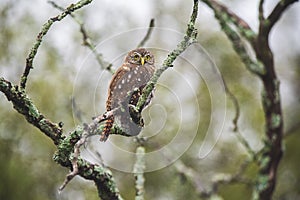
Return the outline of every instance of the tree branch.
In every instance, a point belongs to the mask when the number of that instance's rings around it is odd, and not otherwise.
[[[254,40],[256,36],[256,34],[250,27],[246,21],[245,21],[230,10],[225,6],[221,4],[214,0],[201,0],[210,7],[216,13],[223,14],[223,16],[215,16],[220,20],[222,17],[222,20],[227,21],[227,23],[231,23],[232,24],[236,27],[238,32],[252,44],[254,43]]]
[[[52,122],[41,114],[31,100],[26,94],[25,91],[17,86],[13,85],[8,81],[3,78],[0,78],[0,91],[4,93],[8,100],[12,102],[14,109],[24,116],[28,122],[38,128],[47,136],[53,140],[54,144],[58,147],[58,151],[54,154],[54,160],[61,165],[72,170],[72,172],[68,175],[67,179],[71,180],[74,176],[78,174],[84,178],[94,181],[97,187],[99,195],[102,199],[122,199],[120,195],[110,171],[104,167],[89,163],[89,162],[81,158],[79,154],[79,149],[84,141],[84,135],[88,135],[101,134],[103,126],[99,124],[111,113],[106,113],[103,115],[97,117],[89,124],[84,127],[79,126],[66,137],[62,135],[63,131],[59,125]],[[121,130],[114,126],[113,133],[116,134],[122,134]]]
[[[91,37],[89,36],[84,24],[75,14],[71,13],[70,14],[70,15],[79,26],[80,28],[80,33],[81,31],[83,41],[83,45],[89,48],[95,56],[96,59],[101,68],[107,70],[113,74],[114,72],[114,70],[112,68],[112,63],[110,63],[104,60],[103,55],[96,50],[96,46],[92,41]],[[62,11],[64,10],[64,8],[60,6],[53,1],[48,1],[52,6]]]
[[[219,197],[215,199],[220,199],[219,195],[217,194],[220,186],[223,185],[228,184],[241,183],[250,186],[254,183],[253,182],[247,178],[245,178],[242,176],[249,165],[251,163],[247,160],[243,163],[241,165],[237,171],[233,174],[217,174],[212,180],[212,185],[210,189],[205,189],[202,182],[201,183],[201,178],[198,173],[193,169],[185,165],[182,161],[179,160],[174,163],[175,167],[178,172],[179,173],[192,183],[198,196],[205,199],[214,199],[214,197]]]
[[[48,32],[54,22],[60,21],[66,17],[66,16],[75,11],[92,2],[92,0],[81,0],[74,4],[72,4],[65,9],[62,13],[56,16],[51,18],[42,26],[42,30],[38,33],[36,40],[33,46],[30,51],[29,55],[27,56],[26,61],[25,69],[22,76],[21,75],[20,85],[21,89],[25,89],[27,80],[31,69],[33,69],[33,61],[42,42],[43,38]]]
[[[42,114],[39,111],[32,101],[23,90],[19,88],[19,86],[11,84],[12,83],[8,81],[1,77],[0,80],[0,91],[4,93],[8,100],[9,101],[11,101],[15,110],[24,116],[29,123],[36,127],[40,130],[47,136],[53,140],[54,144],[58,144],[60,141],[64,139],[64,136],[62,135],[63,131],[59,124],[53,123]]]
[[[196,42],[197,32],[196,28],[195,27],[195,22],[197,17],[198,11],[198,5],[199,1],[198,0],[194,0],[193,10],[188,25],[186,32],[182,41],[178,43],[176,48],[171,52],[169,53],[167,57],[164,61],[162,67],[156,70],[154,74],[148,83],[143,90],[142,94],[136,106],[136,110],[137,112],[141,112],[146,101],[157,83],[158,80],[162,73],[170,67],[173,67],[173,63],[179,55],[187,49],[192,43]]]
[[[85,124],[83,127],[79,126],[74,130],[62,141],[58,144],[58,149],[53,158],[56,162],[65,167],[67,167],[72,171],[67,175],[66,179],[60,189],[63,189],[66,185],[74,176],[79,175],[88,180],[94,181],[98,190],[99,197],[104,200],[114,199],[118,200],[122,199],[117,188],[114,180],[109,169],[101,165],[93,164],[81,158],[79,148],[84,144],[86,137],[92,135],[101,134],[103,126],[100,126],[99,122],[103,121],[106,115],[102,115],[97,117],[89,124]],[[115,133],[118,130],[114,129]]]
[[[280,18],[284,11],[292,4],[300,0],[282,0],[278,2],[278,3],[275,7],[271,13],[267,18],[264,25],[266,29],[266,34],[269,34],[270,31],[275,24]]]
[[[245,25],[245,27],[239,25],[247,22],[242,22],[238,23],[236,22],[241,20],[241,19],[231,12],[229,9],[215,1],[209,0],[201,0],[205,3],[211,8],[213,9],[216,18],[219,22],[223,31],[232,42],[233,47],[236,52],[239,56],[249,71],[259,76],[265,73],[264,69],[261,63],[252,59],[248,53],[244,43],[241,37],[240,36],[229,24],[234,24],[241,28],[238,29],[242,36],[245,36],[250,42],[250,44],[255,44],[254,38],[255,40],[256,36],[257,35],[253,33],[251,29],[247,29]],[[242,33],[247,31],[251,32],[250,36],[247,35]]]
[[[155,23],[154,19],[151,19],[150,21],[148,30],[145,36],[144,37],[137,46],[137,48],[142,47],[145,45],[145,44],[149,39],[155,25]]]
[[[136,191],[136,195],[135,200],[144,200],[145,187],[144,186],[145,180],[144,176],[145,164],[145,148],[142,146],[138,146],[136,149],[136,162],[135,162],[133,171],[135,178],[136,182],[135,183]]]
[[[263,5],[264,1],[261,0],[259,4],[259,19],[260,23],[259,28],[259,33],[252,39],[251,43],[256,55],[257,61],[251,61],[239,36],[228,24],[232,23],[232,19],[227,20],[227,18],[237,18],[231,14],[227,9],[218,9],[218,6],[214,6],[215,2],[216,1],[202,0],[214,10],[216,17],[219,21],[223,30],[232,42],[235,50],[240,56],[247,67],[247,69],[260,77],[263,83],[262,102],[265,116],[266,126],[265,134],[266,136],[265,145],[261,151],[261,155],[258,159],[259,165],[259,173],[256,182],[256,186],[254,190],[254,199],[262,199],[267,200],[271,199],[276,183],[276,174],[279,163],[282,156],[283,119],[281,107],[279,84],[274,67],[274,61],[273,54],[270,48],[268,38],[271,29],[288,6],[297,1],[298,0],[288,0],[279,2],[269,16],[265,20],[264,16]]]
[[[265,19],[264,14],[263,3],[264,5],[264,0],[260,0],[259,5],[259,18],[260,24],[262,20],[263,21]]]
[[[280,1],[268,17],[264,20],[260,20],[259,31],[256,41],[256,45],[254,47],[257,59],[264,65],[266,72],[261,78],[263,83],[262,100],[266,124],[266,132],[265,130],[266,138],[265,143],[259,162],[259,173],[253,199],[272,199],[272,195],[276,184],[276,179],[277,169],[283,153],[282,147],[283,133],[283,117],[281,107],[279,81],[275,71],[273,53],[270,48],[269,43],[269,34],[272,28],[289,5],[290,5],[298,0],[287,0],[285,1]]]
[[[234,126],[233,131],[238,140],[245,148],[251,157],[252,161],[256,159],[256,155],[255,151],[253,151],[248,142],[241,134],[238,127],[238,120],[240,116],[240,108],[238,100],[234,94],[232,93],[227,84],[222,74],[221,73],[221,78],[224,85],[225,91],[227,95],[228,95],[234,106],[235,111],[235,115],[233,119],[233,124]]]

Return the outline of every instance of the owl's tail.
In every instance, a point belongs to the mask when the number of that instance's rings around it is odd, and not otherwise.
[[[111,116],[107,119],[102,132],[101,134],[100,141],[106,142],[105,141],[107,140],[114,122],[114,118],[115,117]]]

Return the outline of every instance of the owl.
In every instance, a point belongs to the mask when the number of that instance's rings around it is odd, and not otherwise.
[[[109,111],[114,110],[113,115],[108,118],[105,123],[100,139],[100,141],[106,141],[110,133],[114,123],[121,128],[124,133],[129,136],[134,136],[139,134],[144,124],[142,119],[140,113],[136,113],[133,108],[137,103],[142,93],[142,91],[153,75],[155,70],[154,61],[154,57],[152,53],[144,48],[139,48],[129,52],[125,58],[124,63],[118,68],[113,77],[109,85],[108,93],[108,97],[106,103],[106,110]],[[143,108],[148,105],[153,95],[151,93],[143,107]]]

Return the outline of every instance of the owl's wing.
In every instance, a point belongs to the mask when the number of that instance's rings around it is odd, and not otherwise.
[[[106,107],[107,111],[108,111],[114,108],[115,107],[113,102],[115,102],[113,98],[115,98],[115,96],[118,96],[120,92],[118,89],[118,85],[120,84],[120,79],[121,81],[124,77],[124,75],[130,71],[130,68],[125,64],[124,64],[119,68],[118,69],[113,76],[109,86],[108,94],[108,98],[106,103]],[[122,81],[121,82],[122,84]]]
[[[144,87],[147,82],[149,81],[153,74],[152,66],[138,66],[130,67],[130,64],[126,63],[125,62],[117,71],[112,79],[112,80],[109,87],[109,91],[107,105],[107,109],[112,109],[118,107],[122,103],[129,103],[130,94],[132,94],[134,90],[140,89]]]

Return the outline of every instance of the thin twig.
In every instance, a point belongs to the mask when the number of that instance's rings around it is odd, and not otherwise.
[[[235,113],[233,120],[232,119],[233,125],[233,131],[240,142],[246,149],[252,158],[255,158],[255,151],[253,150],[252,149],[247,141],[241,134],[238,127],[238,121],[240,117],[240,106],[237,98],[231,91],[228,86],[226,81],[225,80],[223,75],[221,74],[219,74],[221,79],[224,86],[225,91],[228,96],[232,102],[234,107]],[[200,50],[199,48],[198,50]]]
[[[254,159],[256,158],[255,154],[256,155],[255,151],[252,149],[248,142],[242,135],[239,130],[238,125],[238,120],[240,116],[240,108],[239,103],[236,96],[232,93],[227,84],[222,74],[221,73],[221,78],[224,85],[225,91],[231,100],[234,106],[235,110],[235,115],[232,121],[234,126],[233,131],[235,134],[240,143],[245,147],[247,151],[250,155],[252,159]]]
[[[59,191],[62,191],[71,180],[77,175],[78,175],[78,159],[80,155],[80,147],[85,143],[88,136],[88,131],[85,131],[80,140],[78,140],[74,146],[74,150],[72,162],[72,169],[73,169],[66,177],[64,183],[60,186]]]
[[[83,43],[83,45],[89,48],[95,56],[96,59],[101,68],[107,70],[113,74],[114,72],[114,70],[112,68],[112,63],[110,63],[104,60],[103,55],[96,50],[96,46],[92,41],[91,37],[89,36],[84,24],[77,16],[72,13],[70,15],[74,20],[80,27],[80,31],[82,35]],[[53,1],[48,1],[52,6],[62,11],[64,8],[60,6]]]
[[[122,199],[116,186],[113,178],[109,169],[108,169],[101,163],[102,165],[92,164],[85,160],[80,157],[80,147],[85,144],[87,137],[97,134],[101,133],[103,126],[100,125],[100,121],[101,122],[113,114],[113,110],[112,112],[105,113],[94,118],[90,124],[84,124],[83,127],[79,126],[74,130],[63,140],[62,140],[58,146],[58,151],[55,153],[54,158],[55,161],[63,166],[68,167],[72,170],[66,177],[64,182],[59,189],[59,191],[63,190],[68,183],[77,175],[79,175],[89,180],[93,180],[97,187],[100,199],[105,199],[109,200],[113,199],[120,200]],[[114,132],[118,131],[118,129],[114,129]]]
[[[142,47],[144,46],[147,41],[148,41],[150,37],[152,32],[155,25],[155,21],[156,20],[152,19],[150,21],[148,30],[145,36],[144,37],[137,46],[137,48]]]
[[[226,94],[228,95],[234,106],[235,110],[235,115],[232,121],[233,121],[233,125],[234,125],[233,131],[236,132],[238,131],[238,120],[240,116],[240,108],[239,103],[236,96],[232,93],[227,84],[225,81],[225,80],[222,74],[220,74],[225,90]]]
[[[247,168],[251,162],[248,160],[242,163],[236,173],[232,174],[218,174],[213,178],[211,188],[209,189],[205,189],[198,172],[196,171],[192,168],[185,165],[182,161],[179,160],[174,163],[175,168],[178,172],[188,180],[190,181],[195,189],[198,196],[202,198],[208,199],[212,199],[212,197],[216,197],[220,186],[226,184],[230,184],[239,183],[244,184],[250,186],[253,184],[252,180],[243,177],[244,174]]]
[[[264,19],[265,21],[264,12],[263,6],[264,4],[264,0],[260,0],[259,5],[259,18],[260,24]]]
[[[190,18],[186,32],[182,41],[178,43],[176,48],[168,54],[167,58],[164,60],[163,65],[161,68],[157,69],[152,77],[148,83],[144,88],[141,96],[136,106],[136,110],[140,113],[143,107],[143,106],[157,83],[158,80],[164,71],[171,67],[173,67],[173,63],[180,54],[186,50],[189,46],[195,42],[196,42],[197,33],[197,29],[195,27],[195,22],[197,18],[198,10],[198,5],[199,1],[198,0],[194,0],[193,10]]]
[[[144,198],[145,189],[144,185],[145,181],[144,175],[145,165],[145,148],[142,146],[138,146],[136,150],[136,162],[135,162],[133,171],[135,178],[136,182],[135,180],[136,193],[135,200],[143,200]]]
[[[79,121],[79,122],[83,122],[83,117],[82,119],[83,113],[80,109],[77,104],[74,96],[72,96],[71,99],[71,103],[73,112],[75,116]]]
[[[177,160],[174,164],[174,166],[178,173],[183,176],[188,180],[190,180],[199,196],[205,196],[205,195],[208,191],[204,188],[204,184],[202,183],[201,178],[199,175],[199,173],[192,168],[185,165],[183,161],[179,160]]]
[[[60,14],[56,16],[51,18],[42,26],[42,30],[38,33],[36,40],[33,46],[30,51],[29,55],[27,56],[26,61],[25,69],[22,76],[21,77],[20,83],[20,87],[25,90],[27,80],[31,69],[33,69],[33,61],[41,44],[43,40],[43,38],[48,32],[51,27],[55,22],[60,21],[66,17],[66,16],[75,11],[92,2],[92,0],[81,0],[76,3],[70,5]]]

